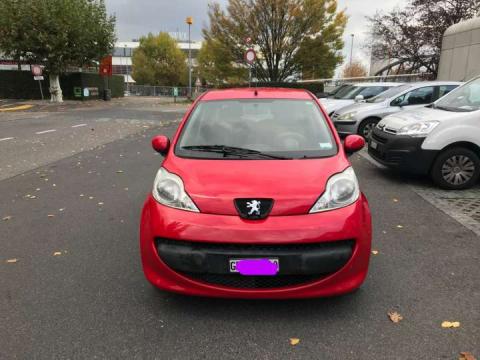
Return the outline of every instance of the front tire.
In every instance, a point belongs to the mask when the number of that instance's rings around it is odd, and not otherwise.
[[[375,127],[378,123],[380,119],[370,118],[369,119],[365,119],[360,125],[358,129],[358,133],[359,135],[364,137],[366,140],[370,139],[372,133]]]
[[[438,156],[433,165],[430,175],[435,183],[442,188],[450,190],[461,190],[469,188],[476,184],[476,183],[480,177],[480,160],[479,156],[469,149],[460,147],[456,147],[444,151]]]

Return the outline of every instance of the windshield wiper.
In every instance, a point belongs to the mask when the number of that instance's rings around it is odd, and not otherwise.
[[[432,108],[446,111],[455,112],[469,112],[473,110],[464,109],[460,108],[449,107],[432,104]]]
[[[224,157],[230,156],[249,157],[256,157],[254,156],[272,159],[291,159],[291,158],[280,156],[274,155],[251,149],[242,148],[223,145],[196,145],[192,146],[185,146],[181,148],[186,150],[204,152],[219,153],[224,155]]]

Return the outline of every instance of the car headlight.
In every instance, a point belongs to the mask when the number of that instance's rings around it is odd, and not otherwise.
[[[310,213],[316,213],[341,208],[349,205],[355,202],[359,198],[360,192],[357,178],[352,167],[350,167],[341,173],[336,174],[329,179],[327,183],[326,188],[322,196],[317,201],[310,211]]]
[[[397,131],[397,135],[406,135],[414,137],[420,137],[428,135],[440,122],[438,121],[424,121],[426,122],[421,122],[408,125],[401,128]]]
[[[165,168],[161,167],[157,173],[154,183],[152,194],[156,201],[166,206],[179,209],[195,212],[199,212],[199,210],[185,191],[182,179],[178,176],[167,171]]]
[[[351,112],[340,115],[337,119],[337,120],[341,121],[345,121],[350,120],[358,113],[356,112]]]

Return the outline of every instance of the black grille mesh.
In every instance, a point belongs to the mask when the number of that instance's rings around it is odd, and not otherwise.
[[[233,274],[212,274],[184,273],[180,273],[189,278],[211,284],[234,288],[253,289],[261,289],[286,287],[304,284],[320,279],[321,275],[316,276],[314,275],[288,275],[266,276],[245,276]]]

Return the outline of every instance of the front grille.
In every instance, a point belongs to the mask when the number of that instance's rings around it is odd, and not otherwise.
[[[397,134],[397,130],[391,128],[385,127],[384,127],[383,131],[390,134],[395,134],[393,135]]]
[[[320,279],[320,276],[310,275],[288,275],[266,276],[244,276],[233,274],[210,274],[202,273],[204,274],[192,273],[181,273],[189,278],[211,284],[234,288],[247,289],[258,289],[279,288],[305,284]]]
[[[388,139],[383,137],[382,137],[374,132],[372,134],[372,139],[382,144],[384,144],[388,142]]]
[[[349,260],[355,245],[355,240],[345,240],[319,243],[277,244],[252,244],[197,242],[157,238],[156,243],[158,254],[165,264],[179,274],[196,281],[232,288],[245,289],[260,289],[289,287],[317,281],[341,269]],[[280,273],[274,276],[244,276],[237,273],[231,273],[228,267],[229,259],[234,258],[278,258],[280,262]],[[327,253],[326,258],[321,258],[312,264],[316,270],[312,270],[311,258]],[[310,260],[303,264],[300,257],[307,254]]]

